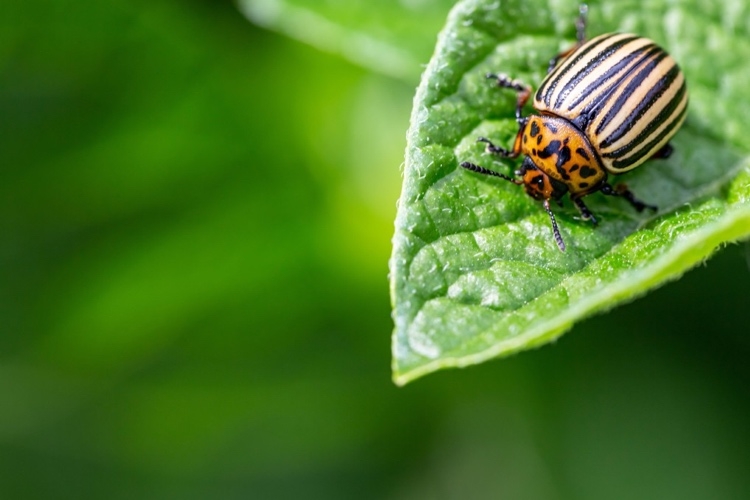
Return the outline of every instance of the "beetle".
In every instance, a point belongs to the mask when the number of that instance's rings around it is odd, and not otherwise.
[[[506,158],[515,158],[522,154],[526,156],[513,178],[467,161],[461,167],[481,174],[495,176],[525,187],[526,194],[542,202],[551,222],[554,238],[561,252],[566,248],[550,205],[550,199],[562,207],[562,197],[567,193],[584,219],[596,226],[598,222],[581,198],[595,192],[625,198],[639,213],[647,208],[656,212],[657,207],[640,201],[623,183],[614,187],[607,182],[608,174],[619,174],[632,170],[651,158],[668,158],[673,150],[669,142],[685,119],[688,102],[687,86],[683,73],[670,55],[650,39],[627,33],[607,33],[586,41],[587,6],[581,5],[576,23],[577,41],[570,49],[551,58],[546,76],[534,95],[533,108],[539,113],[524,117],[521,112],[533,92],[531,87],[505,75],[487,74],[500,87],[517,91],[515,115],[519,128],[511,150],[496,146],[486,137],[479,137],[487,152]]]

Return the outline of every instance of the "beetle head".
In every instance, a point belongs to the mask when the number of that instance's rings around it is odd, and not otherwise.
[[[536,166],[531,158],[526,155],[520,169],[515,174],[522,178],[525,190],[528,195],[537,200],[560,199],[568,190],[567,186],[563,183],[554,179],[549,176]]]

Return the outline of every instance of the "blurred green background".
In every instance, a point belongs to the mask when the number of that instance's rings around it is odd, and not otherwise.
[[[231,3],[194,0],[6,2],[0,8],[0,230],[0,319],[0,498],[354,498],[725,499],[750,497],[750,379],[748,315],[750,276],[747,246],[729,246],[706,265],[636,302],[580,324],[553,346],[472,368],[438,373],[399,390],[390,382],[390,312],[387,265],[412,95],[416,83],[379,75],[249,23]]]

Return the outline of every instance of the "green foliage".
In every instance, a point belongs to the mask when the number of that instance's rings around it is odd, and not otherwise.
[[[632,31],[654,39],[671,52],[684,69],[691,95],[690,112],[685,125],[672,142],[677,152],[667,161],[654,161],[616,180],[626,182],[639,197],[660,207],[657,215],[635,213],[627,203],[593,194],[586,202],[602,222],[598,228],[579,220],[571,204],[555,212],[569,250],[561,254],[552,239],[548,217],[541,206],[513,184],[467,172],[457,166],[464,159],[510,174],[515,163],[488,156],[475,138],[483,135],[502,145],[510,145],[517,129],[513,115],[515,94],[498,88],[483,76],[489,72],[502,72],[535,85],[542,80],[549,57],[570,44],[577,7],[572,1],[550,7],[527,0],[505,1],[500,9],[494,0],[462,0],[452,11],[416,95],[408,138],[403,187],[397,218],[391,272],[395,327],[393,340],[394,378],[399,385],[440,368],[466,366],[549,342],[571,328],[576,321],[619,304],[677,277],[711,255],[721,245],[750,235],[750,148],[744,130],[750,107],[742,82],[750,81],[750,68],[742,62],[750,58],[749,27],[738,22],[749,10],[744,4],[706,6],[699,14],[690,3],[647,2],[637,7],[626,3],[590,4],[589,35],[615,31]]]
[[[395,168],[403,154],[403,130],[390,124],[407,122],[412,89],[250,24],[230,3],[133,1],[9,3],[0,10],[0,59],[2,63],[0,139],[4,172],[0,195],[0,269],[0,495],[4,498],[204,498],[215,496],[217,480],[258,498],[277,486],[264,473],[280,463],[291,477],[307,476],[284,487],[297,498],[328,482],[328,476],[307,472],[323,463],[320,452],[335,456],[351,446],[349,439],[374,440],[387,422],[359,418],[351,411],[389,393],[386,337],[390,324],[384,277],[399,181]],[[341,145],[353,143],[366,133],[379,150],[364,161]],[[354,399],[341,397],[355,378],[368,389]],[[358,361],[350,367],[333,363],[331,357],[344,350]],[[345,432],[333,413],[357,420],[357,429]],[[299,431],[298,414],[314,432]],[[288,463],[292,456],[300,457],[297,472]],[[380,188],[365,197],[363,185]]]
[[[640,300],[587,320],[554,346],[467,370],[440,373],[400,390],[390,381],[390,308],[386,278],[409,114],[421,61],[426,62],[449,9],[446,0],[308,1],[310,10],[351,32],[403,9],[445,9],[431,17],[415,16],[379,21],[380,25],[431,23],[409,76],[395,79],[358,66],[272,31],[302,39],[313,31],[303,23],[295,35],[286,25],[255,26],[229,2],[154,0],[2,2],[0,21],[0,148],[3,170],[0,198],[0,493],[2,499],[328,499],[519,498],[597,500],[604,498],[750,499],[750,418],[748,336],[745,328],[750,281],[744,248],[729,247],[704,267]],[[727,31],[715,31],[705,45],[720,42],[746,14],[740,8],[724,14]],[[359,25],[348,26],[338,10],[360,7]],[[744,82],[717,75],[726,90],[744,90]],[[570,19],[566,13],[559,26],[570,39]],[[469,139],[473,159],[486,160]],[[492,193],[502,185],[476,182]],[[378,41],[389,31],[368,31]]]
[[[260,25],[268,26],[327,51],[338,54],[351,61],[381,73],[412,82],[418,78],[423,63],[427,61],[433,49],[436,34],[444,22],[445,14],[454,2],[449,0],[379,0],[375,3],[370,0],[239,0],[239,5],[249,18]]]

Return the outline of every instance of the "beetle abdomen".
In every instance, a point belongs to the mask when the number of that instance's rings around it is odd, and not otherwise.
[[[599,154],[604,168],[613,173],[620,173],[637,167],[664,146],[678,129],[685,117],[688,97],[684,76],[675,62],[668,54],[651,40],[631,34],[603,34],[582,45],[557,66],[541,84],[535,96],[534,107],[541,112],[557,115],[567,119],[583,131]]]

